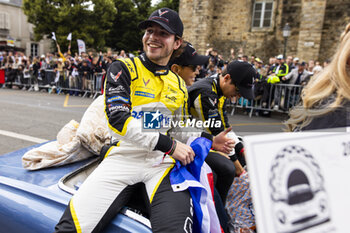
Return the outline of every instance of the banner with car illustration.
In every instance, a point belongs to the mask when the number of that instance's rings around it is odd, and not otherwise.
[[[349,225],[348,214],[350,207],[350,186],[349,182],[350,172],[350,133],[343,132],[333,133],[326,132],[298,133],[287,133],[244,137],[245,141],[247,161],[256,220],[259,233],[282,233],[301,232],[305,233],[322,232],[349,232],[348,225]]]

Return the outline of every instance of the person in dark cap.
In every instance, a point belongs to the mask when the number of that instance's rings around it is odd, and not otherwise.
[[[216,135],[228,127],[228,120],[222,121],[225,118],[225,114],[219,111],[220,107],[219,99],[222,97],[231,98],[235,96],[241,96],[247,99],[254,99],[253,84],[256,73],[255,69],[247,62],[234,61],[229,63],[226,69],[221,74],[212,76],[208,78],[198,81],[188,88],[190,103],[190,110],[192,115],[201,119],[202,120],[207,120],[211,118],[221,122],[220,127],[210,127],[208,129],[211,134]]]
[[[205,161],[211,168],[215,177],[214,182],[215,187],[214,192],[215,206],[217,211],[221,226],[224,232],[228,232],[228,225],[227,227],[228,218],[226,212],[224,208],[226,201],[227,194],[230,187],[236,174],[236,170],[234,164],[229,160],[227,156],[223,156],[220,154],[225,152],[215,147],[215,143],[213,143],[212,149],[208,154]],[[210,57],[208,56],[199,55],[191,43],[185,41],[183,44],[183,51],[180,56],[171,61],[171,70],[177,74],[183,79],[184,79],[188,88],[189,88],[194,84],[195,77],[198,72],[197,67],[206,63],[207,63]],[[224,133],[228,133],[232,129],[228,127]],[[219,107],[225,107],[223,105]]]
[[[255,69],[248,62],[234,61],[229,63],[222,73],[198,81],[188,88],[190,112],[193,117],[200,120],[215,122],[204,129],[214,136],[222,132],[230,127],[227,116],[225,105],[226,98],[231,98],[235,96],[242,96],[248,99],[254,99],[253,88],[253,84],[256,73]],[[231,158],[234,163],[234,168],[231,162],[219,154],[210,152],[207,157],[206,161],[213,170],[218,174],[217,187],[222,200],[225,204],[227,193],[232,183],[234,176],[234,172],[238,175],[245,171],[235,157]]]
[[[116,215],[125,204],[134,190],[133,186],[139,183],[145,184],[150,210],[150,220],[153,232],[190,232],[192,228],[193,208],[188,190],[174,192],[170,186],[169,173],[177,159],[184,165],[191,163],[194,158],[194,153],[191,147],[176,140],[156,129],[151,132],[143,132],[141,118],[145,113],[143,109],[147,107],[148,111],[155,112],[155,120],[159,115],[159,110],[172,113],[183,111],[187,102],[187,92],[185,82],[174,73],[169,71],[168,63],[182,44],[183,24],[177,12],[167,8],[162,8],[153,12],[148,19],[139,24],[139,28],[145,31],[142,40],[144,53],[134,58],[121,58],[111,64],[107,72],[105,88],[105,114],[110,133],[113,139],[117,144],[108,150],[99,166],[92,172],[72,198],[65,212],[55,228],[55,232],[101,232]]]
[[[145,30],[145,33],[142,39],[143,45],[143,49],[146,54],[148,59],[157,64],[162,66],[166,66],[168,62],[172,57],[176,55],[175,51],[179,48],[183,41],[182,39],[183,31],[183,24],[178,14],[174,11],[168,8],[164,8],[156,10],[152,13],[148,19],[142,22],[138,25],[139,29]],[[157,38],[153,38],[154,33],[157,33],[159,37]],[[169,39],[174,42],[170,44],[166,43]]]
[[[289,83],[287,84],[300,85],[305,85],[309,80],[311,76],[311,74],[310,73],[306,71],[306,64],[304,61],[300,63],[297,65],[298,69],[293,69],[290,73],[283,77],[282,78],[283,81],[287,81]]]
[[[203,65],[207,63],[209,59],[209,56],[199,55],[191,43],[187,42],[183,42],[183,51],[180,56],[176,58],[172,61],[170,62],[170,66],[171,70],[179,75],[185,82],[187,86],[191,86],[194,83],[196,75],[199,74],[198,66],[199,66]]]
[[[309,81],[311,77],[311,75],[306,69],[306,63],[304,62],[300,62],[296,69],[293,69],[290,73],[283,77],[282,76],[282,80],[288,83],[288,84],[305,86]],[[295,88],[294,92],[292,89],[296,87],[290,87],[289,85],[288,90],[285,94],[284,108],[288,110],[291,106],[295,106],[300,98],[299,92],[298,94]]]

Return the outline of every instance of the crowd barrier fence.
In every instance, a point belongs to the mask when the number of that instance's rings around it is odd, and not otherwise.
[[[81,74],[74,76],[64,72],[60,74],[51,69],[46,69],[43,74],[35,76],[32,73],[29,78],[24,76],[23,74],[17,74],[11,78],[11,82],[5,82],[5,85],[16,86],[23,88],[35,90],[47,90],[49,94],[56,93],[58,94],[63,93],[85,97],[95,98],[102,94],[101,89],[102,81],[104,73],[97,73],[86,75]],[[300,97],[303,86],[301,85],[283,84],[269,84],[265,83],[262,85],[255,85],[254,90],[256,98],[253,100],[244,99],[243,97],[229,101],[227,105],[228,109],[231,109],[230,114],[234,115],[236,108],[245,109],[250,118],[254,113],[257,115],[261,112],[274,112],[287,113],[289,109],[300,102]]]
[[[7,77],[7,82],[6,80],[5,85],[10,87],[15,86],[21,89],[24,88],[28,90],[46,90],[49,94],[56,93],[56,94],[67,93],[73,95],[78,95],[82,97],[88,97],[95,98],[102,93],[101,91],[102,81],[104,73],[100,73],[88,74],[84,75],[82,74],[72,75],[65,71],[61,73],[57,72],[52,69],[47,69],[35,76],[31,71],[30,75],[26,76],[19,72],[10,75],[13,77]]]
[[[261,91],[255,89],[259,86],[254,86],[255,96],[255,100],[249,100],[242,97],[228,102],[227,107],[232,108],[231,115],[234,115],[236,108],[244,109],[248,113],[250,118],[254,113],[258,116],[260,112],[273,112],[288,113],[289,109],[297,105],[300,101],[301,92],[303,87],[302,85],[282,84],[265,84],[264,88],[261,88]]]

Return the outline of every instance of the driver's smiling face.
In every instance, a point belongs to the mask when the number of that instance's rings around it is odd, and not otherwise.
[[[167,65],[168,62],[174,50],[178,49],[181,44],[181,40],[176,40],[175,35],[170,33],[158,24],[156,23],[151,23],[147,28],[142,39],[143,45],[143,49],[149,59],[153,62],[159,65]]]

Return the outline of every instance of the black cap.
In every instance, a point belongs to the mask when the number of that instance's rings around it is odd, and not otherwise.
[[[142,21],[138,26],[139,29],[146,29],[149,25],[151,22],[155,22],[161,26],[170,33],[182,37],[183,33],[183,24],[177,12],[168,8],[162,8],[157,10],[156,10],[152,13],[148,19],[149,20]]]
[[[234,62],[229,63],[227,67],[227,73],[231,75],[230,76],[233,81],[233,83],[237,86],[238,90],[238,91],[244,98],[249,99],[254,99],[253,84],[256,73],[256,71],[252,66],[252,65],[246,62],[236,61],[232,61]]]
[[[178,57],[174,59],[171,63],[183,66],[195,65],[193,66],[201,65],[205,64],[209,59],[209,56],[207,56],[199,55],[194,48],[191,43],[187,43],[186,47],[184,49],[183,53]]]

